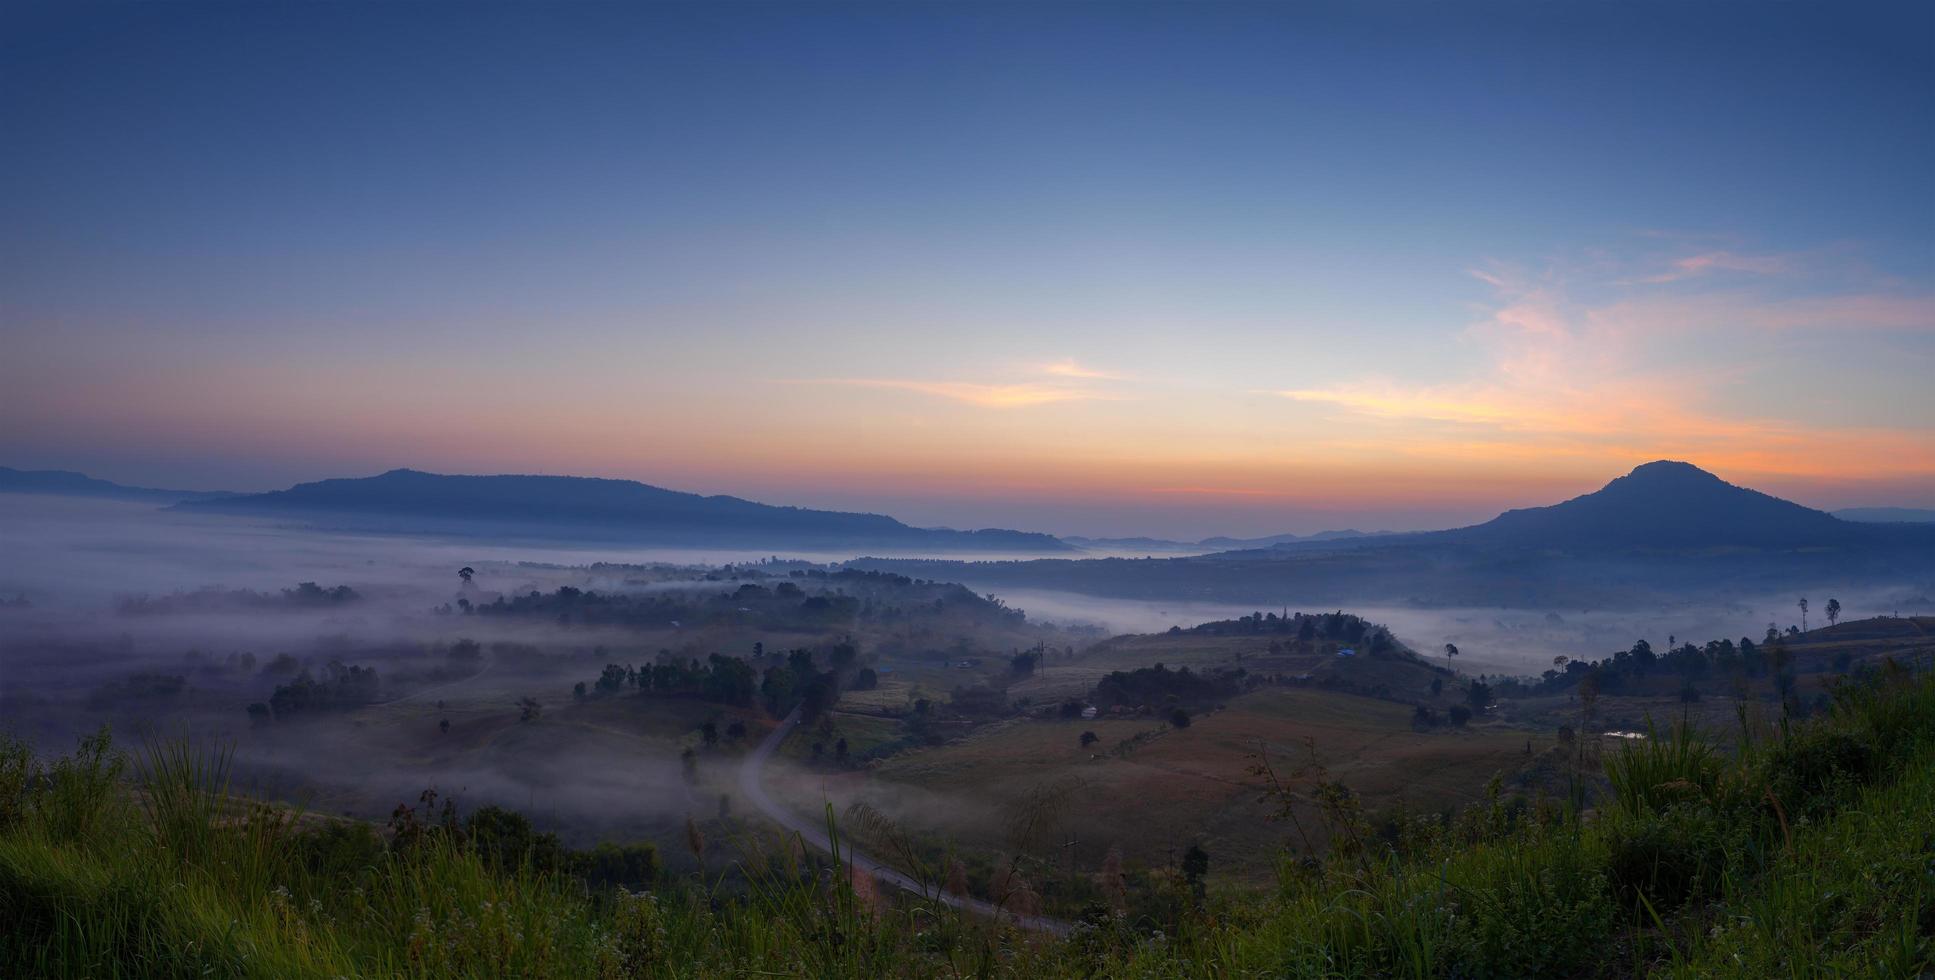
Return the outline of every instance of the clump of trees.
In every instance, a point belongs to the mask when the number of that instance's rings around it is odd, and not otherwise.
[[[1186,630],[1175,629],[1171,631],[1217,635],[1270,635],[1295,638],[1294,642],[1307,644],[1322,641],[1363,646],[1365,655],[1376,657],[1396,655],[1405,650],[1383,626],[1369,622],[1354,614],[1337,611],[1317,614],[1298,612],[1285,615],[1259,612],[1232,620],[1206,622]]]
[[[1110,673],[1097,684],[1091,700],[1097,705],[1138,707],[1143,705],[1164,703],[1171,697],[1184,704],[1202,704],[1226,698],[1241,691],[1248,680],[1248,672],[1241,668],[1230,670],[1199,673],[1186,666],[1173,671],[1160,662],[1150,667]]]
[[[668,697],[686,697],[717,704],[744,707],[760,705],[777,717],[800,707],[807,721],[816,718],[836,702],[845,677],[851,686],[865,689],[877,686],[877,674],[869,668],[856,668],[858,650],[849,642],[841,642],[828,650],[830,669],[820,670],[812,650],[795,648],[780,661],[761,668],[749,659],[714,653],[703,660],[677,657],[662,650],[657,663],[643,666],[607,664],[587,690],[582,683],[573,689],[581,697],[609,697],[628,692]]]
[[[304,668],[288,683],[277,686],[265,706],[276,720],[308,713],[352,710],[378,700],[380,693],[380,681],[375,668],[344,664],[333,659],[325,665],[321,678]],[[250,710],[252,718],[260,718],[255,705]]]
[[[359,601],[363,596],[347,585],[325,588],[314,582],[303,582],[292,588],[287,588],[275,593],[243,589],[232,590],[206,589],[157,597],[140,596],[123,598],[116,607],[122,614],[137,615],[180,613],[201,613],[246,610],[324,608],[339,606]]]
[[[1499,680],[1500,693],[1556,693],[1574,689],[1591,677],[1600,692],[1609,694],[1684,691],[1711,677],[1770,678],[1783,692],[1794,685],[1793,657],[1781,637],[1775,634],[1770,642],[1757,643],[1746,636],[1737,642],[1721,639],[1698,645],[1688,642],[1659,653],[1643,638],[1629,649],[1599,660],[1560,659],[1534,683],[1526,687],[1516,681]]]
[[[466,614],[539,618],[565,625],[610,625],[659,628],[677,624],[688,627],[719,623],[830,626],[868,621],[885,622],[942,615],[975,623],[1011,625],[1025,621],[1025,614],[991,597],[979,596],[959,584],[931,582],[885,572],[844,569],[836,572],[795,570],[791,579],[767,585],[763,574],[745,573],[759,578],[709,592],[602,592],[564,585],[549,593],[534,590],[519,596],[497,596],[492,602],[474,605],[461,598],[456,607]]]

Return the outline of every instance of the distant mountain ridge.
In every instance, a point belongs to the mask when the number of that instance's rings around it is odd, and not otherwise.
[[[316,518],[378,529],[447,532],[567,532],[571,537],[606,536],[656,543],[702,546],[760,546],[917,547],[944,550],[1066,552],[1073,549],[1051,535],[1002,529],[964,531],[942,528],[914,528],[888,516],[769,505],[729,496],[704,496],[626,480],[565,476],[499,475],[447,475],[399,468],[373,477],[332,479],[300,484],[286,490],[182,503],[179,509],[237,514],[267,514]]]
[[[228,491],[189,491],[128,486],[94,478],[78,472],[58,470],[23,470],[0,466],[0,493],[21,493],[95,497],[164,502],[210,499],[229,496]]]
[[[1548,506],[1509,510],[1485,523],[1447,530],[1321,541],[1287,542],[1270,547],[1269,552],[1288,553],[1418,545],[1517,549],[1553,549],[1602,553],[1632,550],[1662,551],[1715,548],[1787,549],[1850,544],[1872,538],[1871,526],[1843,520],[1828,513],[1730,483],[1690,463],[1664,460],[1644,464],[1593,492]],[[1253,550],[1236,550],[1211,557],[1258,557]]]
[[[1344,604],[1377,601],[1446,606],[1512,605],[1553,608],[1644,607],[1694,596],[1733,597],[1820,585],[1895,587],[1935,577],[1935,523],[1859,523],[1732,484],[1686,462],[1660,461],[1642,465],[1598,490],[1553,505],[1508,511],[1485,523],[1457,529],[1316,541],[1300,541],[1188,557],[1046,559],[973,563],[908,560],[860,562],[860,567],[963,582],[977,588],[1046,589],[1146,600],[1236,601],[1266,607],[1274,603]]]
[[[1896,507],[1843,508],[1832,512],[1835,517],[1848,521],[1868,523],[1935,523],[1935,509]]]

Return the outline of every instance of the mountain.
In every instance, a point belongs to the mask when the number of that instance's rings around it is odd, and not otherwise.
[[[1926,509],[1895,507],[1843,508],[1832,512],[1835,517],[1847,521],[1869,523],[1935,523],[1935,509]]]
[[[1549,506],[1508,511],[1485,523],[1452,530],[1289,542],[1191,557],[980,562],[971,564],[910,560],[860,562],[858,566],[961,582],[978,588],[1059,590],[1151,601],[1189,600],[1315,607],[1392,601],[1409,605],[1589,609],[1640,608],[1704,597],[1723,600],[1820,588],[1892,588],[1935,579],[1935,524],[1857,523],[1727,482],[1686,462],[1659,461],[1642,465],[1599,490]]]
[[[374,477],[333,479],[301,484],[287,490],[182,503],[181,509],[239,514],[302,517],[350,527],[384,530],[611,538],[697,546],[822,547],[854,548],[885,547],[984,551],[1065,552],[1073,549],[1050,535],[999,529],[968,531],[914,528],[887,516],[774,506],[728,496],[703,496],[625,480],[561,476],[493,475],[444,475],[399,468]]]
[[[1862,530],[1829,514],[1724,481],[1688,462],[1660,461],[1643,464],[1597,491],[1549,506],[1507,511],[1486,524],[1440,533],[1470,544],[1575,549],[1691,549],[1716,547],[1791,548],[1844,544],[1860,537]]]
[[[230,495],[224,491],[185,491],[127,486],[87,476],[78,472],[54,470],[21,470],[0,466],[0,493],[15,493],[78,496],[171,502],[213,499]]]

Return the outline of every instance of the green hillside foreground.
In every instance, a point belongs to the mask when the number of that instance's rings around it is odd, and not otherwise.
[[[736,860],[747,869],[731,888],[678,879],[641,894],[586,886],[578,864],[527,851],[520,861],[429,816],[391,839],[363,825],[307,820],[226,794],[221,755],[163,743],[125,759],[105,737],[87,740],[73,756],[43,761],[11,741],[0,752],[0,976],[508,977],[931,976],[1913,977],[1935,968],[1935,679],[1890,667],[1838,687],[1831,711],[1761,730],[1743,720],[1736,756],[1690,730],[1666,732],[1595,758],[1583,739],[1576,755],[1580,785],[1606,785],[1587,807],[1493,797],[1452,819],[1373,829],[1345,788],[1319,777],[1289,789],[1321,803],[1333,847],[1321,863],[1283,857],[1275,891],[1200,895],[1184,874],[1154,875],[1121,914],[1097,903],[1068,936],[1017,933],[808,864],[791,848],[745,842]]]

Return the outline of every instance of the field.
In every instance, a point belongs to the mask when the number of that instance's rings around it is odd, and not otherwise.
[[[822,793],[842,809],[857,800],[967,850],[1059,853],[1058,863],[1090,867],[1111,847],[1120,847],[1128,859],[1153,866],[1167,864],[1193,843],[1211,853],[1218,876],[1249,881],[1265,875],[1280,845],[1299,843],[1291,826],[1266,819],[1270,808],[1258,800],[1266,783],[1249,771],[1264,753],[1283,779],[1313,760],[1360,796],[1367,808],[1438,811],[1477,798],[1492,775],[1512,775],[1553,744],[1551,736],[1496,725],[1414,732],[1408,706],[1316,688],[1265,688],[1231,699],[1224,709],[1200,715],[1185,729],[1152,718],[1073,720],[1011,719],[983,727],[957,742],[900,753],[860,776],[813,780],[793,788],[796,805],[811,807]],[[1052,811],[1044,825],[1022,840],[1016,823],[1037,808]],[[1077,741],[1083,731],[1094,731],[1099,741],[1086,749]],[[1324,837],[1314,817],[1305,821],[1318,845]],[[1072,837],[1073,853],[1055,850]]]

